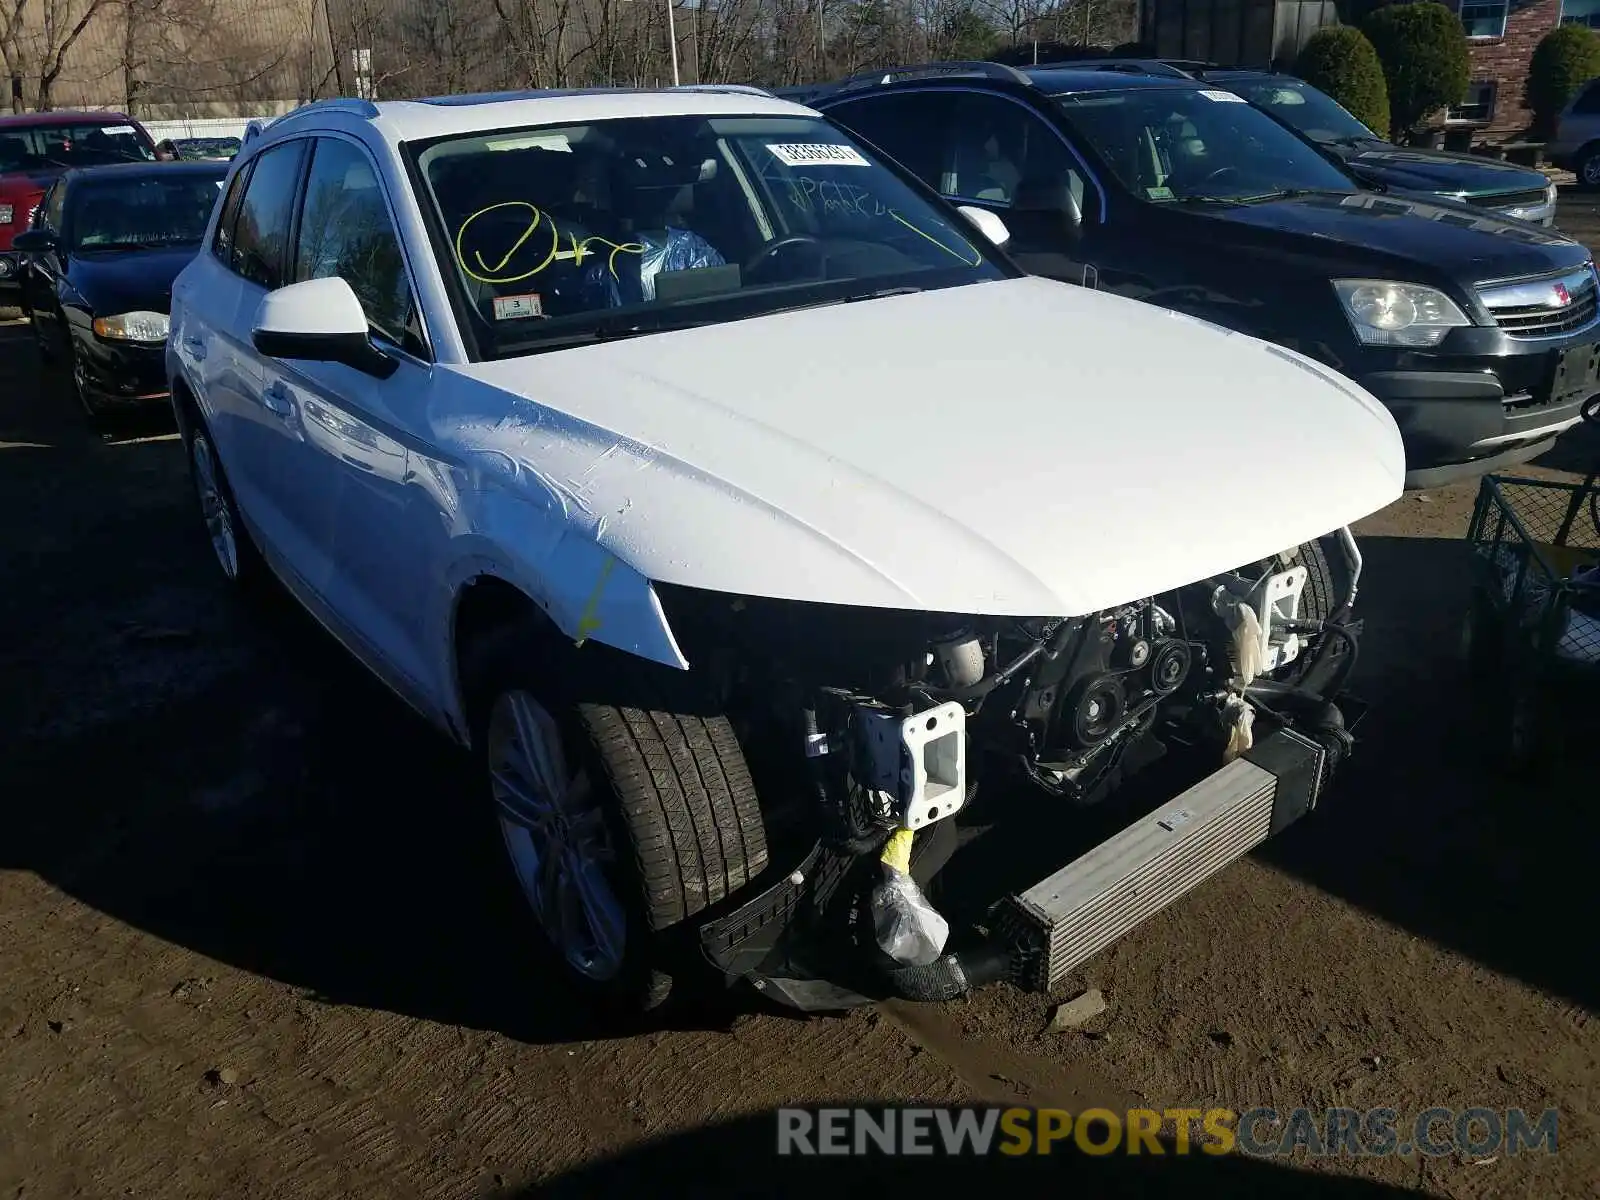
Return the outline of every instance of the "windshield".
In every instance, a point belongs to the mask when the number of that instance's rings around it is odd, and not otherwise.
[[[446,236],[438,248],[445,270],[458,278],[465,299],[463,318],[485,357],[526,353],[581,341],[740,319],[803,305],[839,302],[889,291],[930,289],[1011,276],[1015,269],[991,260],[977,231],[831,124],[814,117],[673,117],[623,119],[479,134],[433,142],[414,153]]]
[[[212,159],[231,159],[240,150],[240,138],[214,138],[212,139],[189,139],[177,140],[174,144],[181,159],[192,161]]]
[[[0,129],[0,173],[100,165],[129,161],[155,161],[154,149],[136,127],[127,123],[88,123]]]
[[[224,177],[220,168],[216,175],[185,172],[159,176],[140,172],[132,179],[81,182],[71,188],[65,220],[71,248],[81,251],[101,251],[195,244],[202,238]]]
[[[1055,100],[1070,125],[1089,143],[1126,188],[1148,202],[1167,203],[1201,200],[1242,201],[1306,191],[1355,192],[1355,184],[1307,143],[1232,92],[1206,88],[1140,88],[1117,92],[1100,92],[1058,96]]]
[[[1314,140],[1326,142],[1353,141],[1376,141],[1381,139],[1327,94],[1301,81],[1275,80],[1235,80],[1225,85]]]

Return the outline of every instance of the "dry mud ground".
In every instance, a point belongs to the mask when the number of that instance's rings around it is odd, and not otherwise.
[[[1367,522],[1366,640],[1358,684],[1374,708],[1334,804],[1091,961],[1079,982],[1102,988],[1111,1007],[1082,1033],[1045,1034],[1051,1000],[996,987],[958,1005],[886,1008],[808,1022],[728,1000],[694,1007],[665,1026],[609,1037],[541,989],[486,904],[484,873],[447,812],[460,789],[458,765],[437,742],[291,614],[242,614],[215,580],[186,489],[180,446],[156,423],[91,433],[37,366],[21,325],[0,330],[0,1197],[450,1197],[569,1193],[764,1195],[827,1187],[847,1195],[927,1182],[907,1165],[776,1162],[771,1108],[841,1098],[1172,1106],[1560,1108],[1558,1155],[1259,1162],[1072,1157],[990,1165],[963,1181],[1149,1195],[1215,1183],[1239,1194],[1589,1197],[1600,1193],[1600,971],[1596,971],[1594,742],[1572,735],[1566,772],[1540,785],[1487,770],[1456,648],[1466,582],[1462,543],[1472,487],[1411,496]],[[1562,223],[1594,244],[1600,220],[1591,201],[1568,198]],[[1600,461],[1594,438],[1563,445],[1554,469]]]

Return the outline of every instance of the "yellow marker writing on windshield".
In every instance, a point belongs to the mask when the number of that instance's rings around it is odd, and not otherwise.
[[[982,256],[972,244],[958,234],[956,236],[971,252],[973,257],[969,259],[907,220],[894,209],[887,209],[888,215],[904,227],[948,253],[966,265],[976,267],[982,264]]]
[[[571,250],[560,250],[562,234],[555,223],[534,204],[524,201],[505,201],[480,209],[468,216],[459,228],[455,240],[456,261],[464,273],[476,282],[492,285],[516,283],[537,275],[556,261],[570,261],[580,265],[593,243],[611,248],[607,269],[616,278],[615,261],[617,254],[625,252],[643,254],[648,247],[638,243],[618,243],[596,235],[579,240],[573,235],[567,235]],[[480,217],[506,208],[522,208],[530,214],[529,223],[498,262],[492,265],[485,260],[481,251],[474,250],[471,257],[477,261],[477,271],[469,263],[464,244],[466,232]],[[542,224],[549,226],[549,250],[537,266],[519,274],[507,275],[502,273]]]

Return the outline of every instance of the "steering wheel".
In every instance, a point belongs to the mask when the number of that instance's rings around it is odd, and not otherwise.
[[[1226,176],[1239,174],[1239,168],[1231,165],[1226,165],[1217,168],[1205,175],[1201,182],[1205,184],[1210,184]]]
[[[780,252],[797,245],[810,245],[816,247],[821,254],[821,242],[819,238],[809,235],[791,235],[769,243],[751,255],[742,268],[744,275],[754,275]]]

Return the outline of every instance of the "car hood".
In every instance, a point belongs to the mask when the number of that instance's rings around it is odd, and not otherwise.
[[[1364,517],[1402,494],[1403,452],[1393,417],[1357,385],[1295,353],[1151,305],[1032,277],[825,307],[449,369],[456,382],[441,389],[430,416],[436,442],[469,464],[566,511],[567,518],[648,579],[734,593],[858,605],[997,615],[1078,615],[1162,592],[1265,557]]]
[[[1369,146],[1336,149],[1349,165],[1375,177],[1391,187],[1433,193],[1450,197],[1483,197],[1545,190],[1549,179],[1541,172],[1468,154],[1399,148],[1382,143],[1374,143]]]
[[[170,312],[172,285],[177,276],[196,254],[197,246],[129,251],[74,253],[68,266],[67,277],[72,287],[96,314],[106,315],[134,311]]]
[[[1309,239],[1342,268],[1353,271],[1376,269],[1362,264],[1363,252],[1384,263],[1411,263],[1422,277],[1442,273],[1465,284],[1572,270],[1590,261],[1585,247],[1559,233],[1450,201],[1433,202],[1381,193],[1317,194],[1228,207],[1214,206],[1203,212],[1218,240],[1210,239],[1218,253],[1229,254],[1266,243],[1279,243],[1285,250],[1305,251]]]

